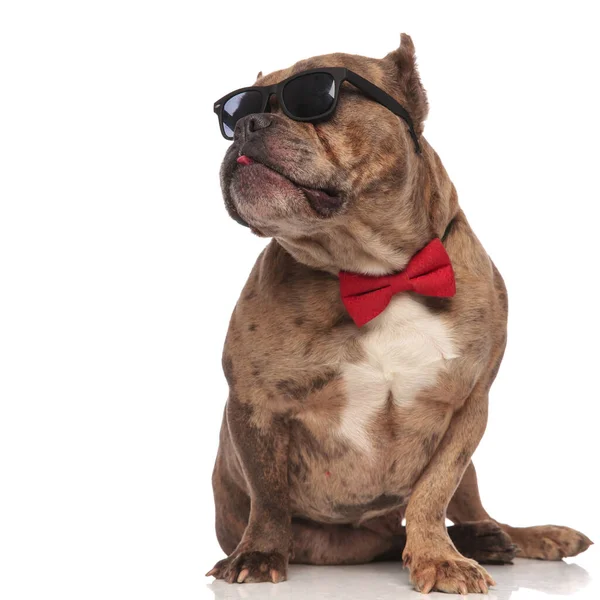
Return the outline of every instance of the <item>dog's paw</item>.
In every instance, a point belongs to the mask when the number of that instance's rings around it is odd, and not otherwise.
[[[469,522],[448,527],[448,532],[454,544],[461,554],[476,561],[481,564],[511,564],[516,554],[517,548],[508,534],[504,532],[496,522],[489,520],[484,521]]]
[[[586,550],[593,542],[582,533],[568,527],[560,526],[547,525],[522,528],[508,528],[507,531],[517,547],[517,558],[531,558],[545,560],[560,560],[566,557],[572,557]]]
[[[258,582],[269,582],[278,583],[287,579],[287,567],[288,559],[278,552],[243,551],[238,553],[234,552],[231,556],[216,563],[215,567],[205,575],[213,576],[217,579],[222,579],[229,583]]]
[[[416,590],[422,593],[428,593],[432,591],[439,591],[449,593],[465,594],[470,593],[487,593],[489,587],[496,584],[488,573],[477,562],[463,557],[457,553],[447,557],[438,557],[434,558],[428,557],[418,558],[412,554],[405,555],[405,562],[410,570],[410,579]]]

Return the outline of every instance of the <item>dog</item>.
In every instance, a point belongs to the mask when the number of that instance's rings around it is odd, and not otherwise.
[[[258,78],[254,85],[215,104],[224,135],[232,140],[221,166],[221,186],[228,214],[258,235],[273,238],[257,260],[232,315],[223,353],[223,369],[229,386],[213,477],[217,539],[227,556],[206,574],[231,583],[285,581],[289,562],[322,565],[355,564],[378,560],[402,560],[419,592],[485,593],[495,582],[480,564],[509,564],[514,556],[551,560],[577,555],[592,543],[584,534],[562,526],[510,527],[490,517],[481,503],[472,456],[486,428],[489,390],[498,372],[506,344],[507,295],[503,279],[474,233],[458,203],[456,191],[439,157],[422,135],[429,104],[417,70],[413,41],[404,33],[399,47],[380,60],[338,53],[301,61],[290,67]]]

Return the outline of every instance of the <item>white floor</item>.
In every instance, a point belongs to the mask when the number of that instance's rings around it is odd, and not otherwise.
[[[341,567],[317,567],[294,565],[290,566],[289,581],[278,584],[227,584],[221,581],[213,581],[205,586],[214,596],[214,600],[264,600],[274,598],[285,600],[395,600],[420,598],[434,600],[457,598],[461,596],[436,593],[425,596],[414,591],[409,584],[407,571],[401,569],[399,563],[381,563],[368,565]],[[592,548],[582,556],[562,562],[548,562],[520,559],[515,560],[515,564],[510,566],[491,566],[487,568],[498,584],[486,597],[491,600],[531,600],[553,596],[567,596],[571,598],[600,600],[600,549]],[[200,597],[212,600],[213,596],[206,591]],[[485,597],[474,594],[469,597]]]

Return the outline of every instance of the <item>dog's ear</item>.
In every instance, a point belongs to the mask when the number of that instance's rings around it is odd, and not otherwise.
[[[423,130],[423,125],[428,113],[428,103],[425,90],[421,82],[416,63],[415,48],[412,40],[409,35],[402,33],[400,47],[387,55],[383,60],[393,62],[394,68],[395,76],[401,90],[407,100],[407,108],[414,122],[414,126],[417,134],[421,134]]]

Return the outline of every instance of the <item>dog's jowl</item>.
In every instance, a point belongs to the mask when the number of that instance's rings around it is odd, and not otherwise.
[[[221,184],[229,214],[258,235],[273,238],[258,259],[234,311],[225,343],[223,366],[229,386],[213,480],[218,540],[227,556],[208,573],[231,583],[281,581],[287,578],[289,562],[336,565],[398,559],[408,567],[413,585],[418,591],[485,592],[495,583],[479,563],[510,563],[514,556],[555,560],[584,551],[591,542],[584,535],[564,526],[510,527],[491,518],[481,504],[471,457],[486,429],[488,393],[499,368],[506,342],[507,296],[502,277],[476,237],[458,203],[457,193],[439,158],[422,134],[429,106],[416,68],[413,41],[403,34],[400,47],[381,60],[337,53],[313,58],[259,78],[252,87],[230,93],[215,104],[222,132],[231,142],[221,167]]]

